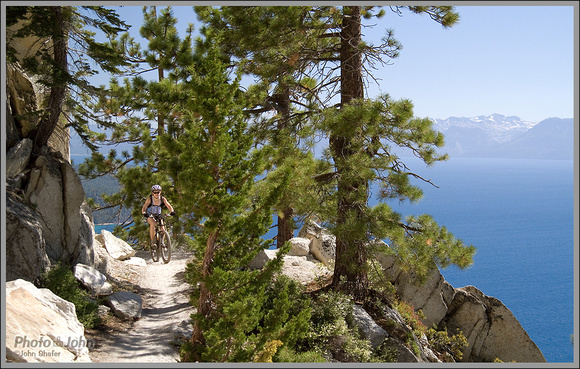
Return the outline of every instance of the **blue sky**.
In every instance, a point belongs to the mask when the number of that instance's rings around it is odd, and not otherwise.
[[[514,115],[531,122],[538,122],[551,117],[574,118],[574,82],[578,77],[574,70],[574,46],[578,36],[574,27],[574,2],[564,1],[562,6],[544,5],[540,2],[515,2],[513,6],[500,5],[456,6],[461,18],[459,24],[447,30],[426,15],[417,15],[404,10],[402,17],[386,9],[386,16],[379,21],[374,18],[375,27],[362,29],[366,40],[377,44],[387,28],[392,29],[396,38],[403,46],[399,57],[375,71],[375,76],[380,79],[380,85],[372,84],[367,91],[370,98],[384,92],[395,98],[407,98],[413,101],[415,116],[445,119],[451,116],[468,117],[498,113],[508,116]],[[122,19],[132,26],[131,34],[139,40],[138,30],[142,20],[142,6],[129,2],[130,6],[114,7]],[[197,23],[191,6],[173,6],[174,14],[179,18],[178,27],[182,36],[188,23]],[[172,4],[168,2],[159,5]]]

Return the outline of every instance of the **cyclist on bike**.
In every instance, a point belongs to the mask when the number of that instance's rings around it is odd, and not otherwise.
[[[151,245],[155,245],[155,229],[156,221],[154,216],[161,215],[162,209],[166,207],[170,212],[171,216],[175,215],[174,209],[165,197],[161,196],[161,185],[153,185],[151,188],[151,194],[146,200],[142,208],[142,215],[146,218],[149,225],[150,237],[151,241]]]

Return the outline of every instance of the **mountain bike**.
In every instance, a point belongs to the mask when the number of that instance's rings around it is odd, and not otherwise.
[[[164,263],[169,263],[171,256],[171,239],[167,230],[164,219],[170,215],[166,214],[161,214],[159,215],[152,215],[156,221],[155,230],[155,243],[152,244],[150,248],[151,255],[154,262],[158,262],[160,253]]]

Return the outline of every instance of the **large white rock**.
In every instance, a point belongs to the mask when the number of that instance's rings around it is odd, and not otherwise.
[[[93,267],[83,264],[76,264],[74,268],[74,276],[94,295],[107,295],[113,293],[113,289],[111,284],[106,280],[106,276]]]
[[[103,244],[105,248],[111,257],[117,260],[124,260],[134,256],[136,252],[128,243],[120,239],[115,236],[109,231],[103,229],[100,234],[95,236],[98,241]]]
[[[85,338],[83,325],[78,321],[73,304],[61,298],[45,288],[39,289],[30,282],[20,279],[6,282],[6,359],[13,362],[90,362],[89,349],[92,343]]]
[[[95,255],[95,259],[94,266],[97,269],[101,272],[106,274],[110,274],[112,270],[112,258],[107,251],[103,243],[95,235],[93,238],[93,247]]]
[[[264,250],[260,250],[260,251],[248,265],[249,268],[254,269],[262,269],[268,261],[275,259],[279,249],[272,249],[274,250],[266,249],[262,249]]]
[[[299,237],[295,237],[291,239],[290,238],[291,246],[292,244],[291,249],[288,254],[288,255],[297,256],[305,256],[309,254],[310,252],[310,246],[311,240],[307,238]]]
[[[64,224],[66,220],[64,206],[65,202],[63,182],[61,170],[59,162],[45,156],[41,156],[36,159],[35,166],[31,171],[30,180],[26,189],[26,196],[34,206],[36,210],[40,215],[39,220],[42,226],[43,234],[46,244],[46,252],[51,261],[57,261],[69,258],[66,252],[64,234]]]
[[[39,215],[39,221],[42,226],[43,234],[46,245],[46,254],[52,262],[67,261],[79,262],[90,265],[94,264],[93,241],[94,231],[89,209],[85,201],[85,194],[80,179],[70,164],[65,160],[49,155],[37,157],[34,167],[30,173],[30,180],[25,190],[26,196]]]
[[[311,256],[296,256],[286,255],[284,258],[284,262],[281,273],[302,284],[307,284],[319,280],[324,277],[332,275],[332,271],[321,262]]]
[[[298,234],[298,237],[311,239],[319,236],[320,232],[321,233],[324,228],[319,225],[315,222],[311,220],[306,220],[303,226],[300,230]]]
[[[323,230],[318,238],[313,238],[310,247],[310,251],[312,255],[329,267],[333,267],[336,254],[336,237],[329,232],[325,230]]]
[[[328,276],[332,274],[332,271],[325,265],[310,254],[300,256],[287,254],[283,259],[283,263],[281,273],[302,284],[307,284]],[[254,259],[250,262],[248,266],[253,269],[262,269],[268,261],[275,259],[280,249],[265,249],[260,251]],[[303,238],[300,240],[308,240]]]
[[[411,305],[417,310],[421,309],[425,317],[422,322],[428,327],[438,324],[444,318],[447,313],[448,307],[452,300],[455,292],[453,287],[446,281],[437,268],[431,270],[425,282],[422,285],[413,274],[403,271],[395,261],[394,257],[381,254],[376,254],[377,258],[389,280],[394,283],[398,293],[401,298]]]
[[[142,301],[141,297],[137,294],[127,291],[119,291],[107,297],[107,302],[109,306],[112,310],[115,315],[123,319],[137,319],[141,317],[142,311]]]
[[[310,253],[320,261],[324,263],[328,267],[332,269],[336,255],[336,237],[331,232],[312,221],[307,221],[299,232],[298,237],[306,238],[311,240],[309,248]]]
[[[38,114],[30,114],[39,110],[38,103],[39,99],[33,83],[20,66],[16,63],[6,63],[6,92],[10,97],[10,104],[13,116],[17,116],[18,124],[20,127],[21,133],[24,137],[28,137],[37,127],[39,119]]]

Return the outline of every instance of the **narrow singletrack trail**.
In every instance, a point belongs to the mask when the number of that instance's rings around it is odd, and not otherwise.
[[[190,315],[196,310],[188,303],[191,286],[184,280],[184,273],[186,265],[192,254],[179,250],[173,250],[170,263],[164,264],[161,260],[157,262],[152,261],[149,252],[143,251],[137,252],[137,256],[146,260],[147,265],[133,268],[139,272],[135,282],[140,288],[143,305],[142,316],[125,329],[121,328],[101,336],[96,335],[92,338],[95,342],[95,346],[90,352],[91,361],[97,362],[179,362],[179,354],[177,346],[173,344],[180,335],[184,337],[191,328]]]

